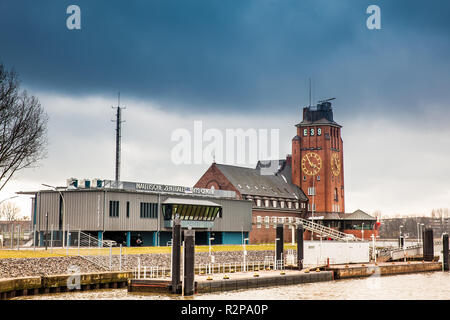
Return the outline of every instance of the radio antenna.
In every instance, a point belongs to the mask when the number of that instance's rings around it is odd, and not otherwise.
[[[120,180],[120,176],[121,156],[121,126],[122,122],[126,122],[122,120],[122,109],[126,109],[125,107],[121,107],[120,104],[120,91],[118,94],[118,105],[116,108],[117,110],[116,115],[116,119],[110,121],[115,121],[116,123],[116,151],[115,172],[115,180],[117,184]],[[114,108],[116,107],[111,107]]]

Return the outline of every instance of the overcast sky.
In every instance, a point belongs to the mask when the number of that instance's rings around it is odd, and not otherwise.
[[[112,105],[117,105],[117,92],[121,91],[121,103],[127,107],[124,113],[121,180],[193,186],[210,164],[176,165],[171,161],[171,151],[175,144],[171,139],[172,132],[179,127],[193,131],[194,121],[201,120],[205,129],[280,129],[280,156],[290,153],[290,142],[295,133],[295,124],[301,121],[301,107],[308,103],[307,78],[313,78],[313,101],[336,96],[333,104],[335,120],[343,126],[346,203],[346,211],[351,212],[359,208],[371,213],[379,209],[385,214],[429,214],[432,208],[450,207],[450,130],[448,123],[450,116],[450,5],[449,1],[313,0],[250,0],[228,1],[209,0],[171,1],[10,1],[0,0],[0,61],[20,74],[23,88],[39,98],[50,117],[48,157],[35,168],[22,171],[0,193],[0,200],[20,190],[36,190],[43,183],[63,185],[68,177],[114,179],[115,136]],[[376,3],[381,9],[381,30],[370,30],[366,27],[367,7]],[[81,8],[81,30],[68,30],[66,8],[75,3]],[[18,201],[25,213],[29,213],[29,200],[21,196]]]

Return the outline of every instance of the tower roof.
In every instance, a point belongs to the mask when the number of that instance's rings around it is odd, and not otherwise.
[[[297,127],[301,126],[318,125],[331,125],[341,127],[339,124],[334,121],[333,116],[333,111],[331,106],[331,102],[325,101],[317,104],[315,107],[311,106],[303,108],[303,121],[296,125]]]

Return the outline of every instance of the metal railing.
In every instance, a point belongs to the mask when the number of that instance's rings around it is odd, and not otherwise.
[[[244,263],[237,263],[239,262],[228,263],[200,264],[194,266],[194,273],[197,275],[206,275],[223,274],[239,272],[253,272],[273,270],[285,270],[285,263],[281,259],[274,264],[274,261],[264,261],[251,261]],[[136,279],[168,278],[171,276],[170,268],[158,266],[142,266],[139,261],[137,268],[136,266],[133,270],[133,274]]]
[[[339,231],[332,228],[328,227],[322,225],[303,218],[296,217],[294,222],[284,222],[283,224],[296,226],[299,225],[303,225],[303,228],[307,230],[321,235],[321,236],[330,238],[334,240],[343,241],[362,241],[362,239],[356,237],[356,236]],[[259,221],[256,216],[254,219],[256,221],[252,224],[273,224],[274,222],[268,223],[270,222],[265,222]],[[290,221],[287,218],[283,219],[281,217],[281,221]]]

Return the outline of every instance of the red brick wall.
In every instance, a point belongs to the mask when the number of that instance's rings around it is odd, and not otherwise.
[[[343,142],[340,133],[340,127],[323,126],[314,126],[315,132],[315,136],[310,136],[310,127],[301,127],[297,128],[297,133],[301,140],[292,140],[292,160],[293,164],[292,169],[293,174],[292,179],[293,183],[297,185],[306,193],[308,193],[308,187],[313,187],[313,179],[316,192],[314,199],[316,206],[316,212],[333,212],[333,204],[339,204],[339,212],[345,212],[344,182],[343,161]],[[318,174],[320,177],[320,181],[317,180],[317,176],[306,176],[306,181],[303,181],[304,174],[301,167],[301,161],[305,154],[311,152],[315,153],[319,155],[322,161],[322,166]],[[331,159],[333,153],[338,153],[340,161],[340,173],[337,177],[333,175],[331,168]],[[319,148],[320,146],[321,150],[305,150],[301,151],[301,148]],[[334,200],[335,187],[338,192],[338,201]],[[308,135],[303,137],[303,129],[308,128]],[[317,132],[318,127],[322,129],[322,135],[318,137]],[[329,140],[325,139],[327,132],[330,136]],[[308,197],[312,205],[312,196],[308,196]],[[340,151],[331,150],[331,148],[336,149]],[[332,129],[334,136],[331,136]]]
[[[249,240],[251,244],[264,243],[274,243],[276,236],[276,228],[273,227],[273,223],[270,219],[269,228],[266,228],[264,221],[264,216],[274,217],[272,216],[281,217],[301,217],[301,214],[299,212],[277,211],[267,211],[258,209],[254,209],[252,212],[253,221],[252,230],[249,236]],[[291,243],[292,232],[289,226],[284,226],[284,233],[283,237],[285,243]],[[261,227],[257,229],[256,218],[257,216],[261,216],[262,220]]]
[[[206,188],[210,189],[213,185],[215,189],[235,191],[238,199],[243,199],[240,193],[230,182],[222,173],[217,167],[215,163],[213,163],[193,187],[198,188]]]

